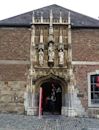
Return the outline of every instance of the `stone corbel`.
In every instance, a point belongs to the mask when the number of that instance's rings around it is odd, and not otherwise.
[[[29,71],[29,76],[33,78],[34,80],[36,77],[36,73],[34,68],[30,68]]]
[[[59,44],[58,49],[59,52],[61,50],[64,51],[64,44],[60,43],[62,44]]]
[[[42,44],[39,44],[38,49],[40,52],[41,48],[43,52],[44,50],[44,44],[40,43]]]

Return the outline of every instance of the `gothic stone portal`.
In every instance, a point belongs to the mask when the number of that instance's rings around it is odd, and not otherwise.
[[[43,92],[42,93],[42,114],[44,115],[49,114],[47,115],[52,114],[58,114],[58,115],[62,114],[61,111],[62,111],[62,107],[66,106],[65,105],[65,94],[67,93],[67,89],[66,85],[67,86],[64,80],[61,79],[53,76],[49,77],[48,79],[48,77],[44,77],[39,79],[36,83],[36,91],[38,94],[36,95],[39,95],[40,91],[40,87],[42,87]],[[40,101],[38,101],[36,100],[38,103],[38,105]],[[39,98],[37,99],[39,100]]]

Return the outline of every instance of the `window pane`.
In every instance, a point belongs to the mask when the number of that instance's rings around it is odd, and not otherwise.
[[[95,76],[93,75],[91,75],[91,83],[95,83]]]
[[[91,81],[91,87],[90,85],[91,89],[91,103],[94,104],[98,104],[99,102],[99,75],[97,74],[95,75],[91,75],[90,79]]]
[[[91,83],[97,83],[98,82],[99,84],[99,75],[97,74],[95,75],[91,75]]]
[[[94,95],[94,97],[95,99],[99,99],[99,92],[95,92]]]
[[[99,103],[99,99],[95,100],[97,99],[92,99],[91,102],[93,104],[98,104]]]
[[[91,94],[91,99],[93,99],[93,91]]]
[[[92,84],[91,85],[91,91],[94,91],[93,87],[95,86]]]
[[[98,91],[99,93],[99,84],[95,84],[97,85],[94,85],[94,91]]]

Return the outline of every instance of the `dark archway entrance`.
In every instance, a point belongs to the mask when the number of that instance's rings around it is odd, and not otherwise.
[[[59,82],[57,81],[59,80],[55,80],[51,79],[47,81],[42,84],[41,86],[43,90],[42,102],[42,106],[43,114],[61,114],[62,100],[62,88]]]

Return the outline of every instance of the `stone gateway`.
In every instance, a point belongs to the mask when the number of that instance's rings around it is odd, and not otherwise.
[[[0,21],[0,113],[17,113],[29,115],[40,115],[38,114],[47,115],[52,115],[50,114],[69,116],[98,116],[99,112],[99,44],[99,21],[95,19],[86,16],[64,8],[57,5],[52,5],[32,11],[10,18]],[[42,92],[39,91],[42,89]]]

